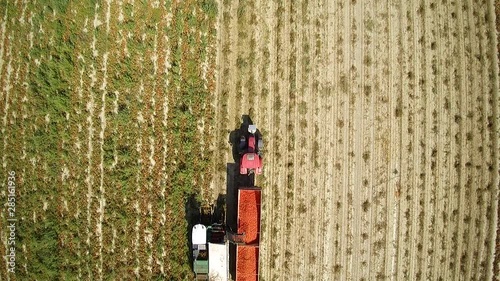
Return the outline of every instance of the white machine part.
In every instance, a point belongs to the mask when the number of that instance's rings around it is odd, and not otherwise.
[[[257,129],[256,125],[249,125],[248,128],[248,132],[252,134],[256,134],[255,133]]]
[[[207,229],[205,225],[201,224],[196,224],[198,225],[193,226],[192,233],[192,244],[194,245],[198,245],[203,244],[203,245],[207,243]]]

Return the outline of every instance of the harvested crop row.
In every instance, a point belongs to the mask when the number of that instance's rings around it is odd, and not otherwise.
[[[498,162],[497,143],[490,130],[495,131],[494,113],[497,108],[495,58],[491,11],[486,8],[492,1],[481,3],[425,0],[416,2],[398,1],[381,2],[363,1],[331,2],[319,1],[258,1],[251,5],[244,1],[221,1],[219,60],[221,82],[216,92],[226,102],[219,116],[228,131],[238,126],[239,117],[254,108],[260,108],[250,117],[264,132],[266,141],[264,177],[259,179],[263,194],[260,279],[265,280],[332,278],[455,279],[459,276],[487,279],[491,276],[493,235],[498,179],[495,173]],[[246,61],[252,39],[261,51],[255,53],[258,66]],[[237,14],[243,8],[248,12],[266,15],[255,23]],[[251,77],[251,73],[260,73],[256,82]],[[263,36],[239,36],[258,33]]]

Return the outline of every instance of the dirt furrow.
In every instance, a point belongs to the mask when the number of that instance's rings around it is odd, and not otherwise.
[[[293,144],[293,151],[290,152],[293,154],[292,162],[287,163],[288,167],[292,166],[292,170],[287,180],[288,186],[291,190],[287,195],[289,198],[287,209],[287,215],[289,212],[288,207],[293,218],[290,225],[290,235],[292,237],[290,248],[286,250],[285,257],[287,260],[287,265],[285,269],[289,271],[292,278],[296,277],[298,267],[292,265],[299,263],[299,258],[298,249],[300,248],[299,239],[292,239],[300,236],[299,235],[303,232],[301,223],[297,214],[298,212],[299,198],[303,191],[304,186],[299,181],[301,173],[300,156],[299,152],[301,147],[300,143],[301,137],[299,122],[300,115],[299,114],[298,106],[294,106],[292,115],[289,122],[294,132],[292,140],[290,140]],[[294,24],[291,28],[295,31],[293,46],[294,53],[291,54],[295,56],[295,91],[290,94],[294,95],[296,105],[301,99],[301,93],[303,89],[303,73],[302,64],[300,59],[304,56],[302,47],[302,43],[304,39],[305,27],[304,16],[307,15],[307,10],[303,6],[297,7],[296,5],[295,10]],[[290,5],[295,5],[292,1]]]
[[[380,126],[378,129],[381,134],[379,139],[380,143],[381,163],[385,163],[380,166],[378,175],[380,180],[378,194],[379,199],[382,203],[378,216],[383,216],[383,220],[377,222],[376,228],[383,231],[385,236],[382,241],[381,251],[381,255],[383,259],[383,272],[377,273],[379,279],[382,275],[387,278],[391,277],[392,263],[390,251],[394,237],[394,233],[395,227],[393,219],[393,205],[394,203],[393,192],[390,188],[390,165],[392,153],[394,145],[390,146],[387,144],[392,143],[391,129],[393,129],[393,117],[391,107],[394,98],[392,96],[392,76],[396,69],[391,69],[387,66],[393,65],[393,43],[391,36],[392,27],[391,8],[390,2],[381,5],[381,13],[380,15],[383,19],[383,31],[380,32],[381,36],[381,43],[386,52],[382,57],[382,62],[384,66],[382,70],[383,75],[380,80],[380,93],[377,94],[381,103],[376,106],[381,114],[378,118]],[[380,118],[385,115],[387,118]]]
[[[327,216],[323,232],[325,236],[322,252],[322,280],[326,280],[335,276],[334,271],[336,261],[336,257],[339,249],[338,240],[339,239],[336,227],[339,223],[339,211],[335,208],[335,204],[338,194],[338,183],[334,180],[338,172],[337,165],[338,158],[336,152],[338,144],[337,139],[338,131],[337,115],[338,109],[337,104],[339,97],[337,86],[336,63],[336,51],[335,47],[337,42],[335,26],[335,5],[330,1],[324,1],[326,22],[325,27],[326,33],[324,37],[325,42],[325,57],[326,65],[325,90],[329,100],[329,109],[327,113],[326,122],[324,129],[326,135],[324,141],[327,144],[325,162],[324,162],[326,173],[324,184],[326,191],[325,195],[326,207],[322,212],[326,212]]]
[[[457,251],[455,255],[453,274],[454,272],[454,280],[466,273],[461,270],[463,252],[467,250],[464,247],[464,233],[466,228],[463,222],[465,214],[468,204],[465,191],[466,190],[465,185],[465,166],[467,149],[465,141],[465,126],[466,118],[462,114],[467,112],[467,95],[468,89],[466,71],[466,61],[465,52],[466,46],[464,33],[464,16],[462,6],[457,5],[456,10],[459,28],[457,32],[458,33],[460,66],[459,67],[460,98],[459,111],[458,121],[460,126],[456,137],[456,141],[459,147],[458,160],[457,168],[459,171],[458,188],[460,193],[458,207],[458,220]]]
[[[352,268],[353,266],[352,278],[356,280],[369,274],[368,267],[369,254],[367,241],[362,241],[362,234],[367,232],[369,225],[368,207],[365,205],[370,204],[370,191],[367,182],[367,177],[370,172],[370,156],[367,148],[372,142],[371,138],[370,125],[371,117],[369,113],[369,108],[363,94],[363,90],[365,86],[365,67],[367,63],[365,36],[364,37],[365,29],[363,20],[365,7],[363,2],[356,2],[352,8],[352,38],[351,42],[354,46],[352,53],[352,61],[351,74],[353,85],[351,93],[355,108],[354,118],[354,156],[355,166],[353,184],[352,186],[354,211],[353,222],[354,227],[353,232],[353,255],[360,258],[353,259]]]
[[[399,191],[395,195],[400,202],[399,227],[398,254],[397,269],[395,279],[409,279],[410,252],[409,251],[411,242],[410,237],[411,226],[410,207],[413,193],[410,188],[411,178],[410,174],[411,168],[409,161],[411,160],[412,141],[409,135],[413,128],[412,122],[413,118],[413,104],[410,100],[410,96],[414,96],[414,92],[410,87],[415,85],[411,79],[412,69],[409,62],[413,55],[410,51],[409,47],[412,43],[409,35],[412,27],[408,17],[410,11],[407,10],[406,0],[399,1],[400,11],[399,19],[401,31],[398,46],[402,50],[408,50],[400,52],[401,70],[400,77],[401,83],[400,87],[401,101],[400,112],[401,118],[400,129],[400,153],[399,157],[400,163],[400,182]],[[399,112],[395,111],[396,117]]]
[[[264,20],[263,5],[262,0],[256,0],[253,5],[249,20],[252,25],[250,46],[253,55],[254,55],[252,67],[253,80],[251,81],[253,89],[250,94],[254,96],[254,103],[252,106],[254,113],[250,113],[251,115],[255,115],[260,124],[265,121],[261,121],[265,115],[262,111],[262,107],[261,105],[265,99],[262,95],[264,84],[261,79],[263,76],[263,67],[267,67],[264,61],[264,50],[265,42],[264,33],[266,32],[266,28]]]
[[[269,248],[268,256],[269,266],[267,269],[268,275],[266,276],[266,280],[275,280],[280,276],[279,271],[272,270],[278,267],[277,261],[279,256],[279,245],[277,245],[272,241],[276,241],[278,235],[278,231],[276,224],[279,222],[275,221],[280,211],[276,208],[276,202],[278,199],[278,186],[275,182],[276,168],[274,158],[271,153],[275,151],[275,141],[270,141],[266,150],[269,154],[266,158],[265,181],[269,190],[269,197],[266,196],[268,206],[270,206],[268,210],[269,215],[266,224],[271,230],[271,234],[269,238],[269,242],[273,246]],[[267,107],[268,117],[265,126],[266,130],[270,138],[274,133],[274,116],[273,97],[275,94],[274,81],[276,81],[276,77],[277,65],[276,58],[278,54],[277,49],[277,44],[278,36],[276,32],[277,21],[275,15],[277,9],[273,0],[269,5],[267,18],[270,19],[268,25],[270,30],[269,43],[268,47],[270,55],[269,74],[268,85],[270,93],[274,93],[267,100]]]
[[[314,71],[315,79],[313,83],[313,90],[315,98],[314,105],[314,115],[315,119],[314,130],[314,140],[312,150],[312,159],[314,175],[313,183],[316,189],[313,191],[310,203],[312,212],[309,217],[319,214],[319,216],[314,227],[310,228],[310,233],[315,239],[314,247],[311,247],[308,255],[309,263],[313,265],[308,272],[307,279],[313,280],[315,276],[321,276],[323,271],[322,267],[323,261],[323,255],[320,253],[324,245],[325,237],[325,213],[326,203],[325,201],[326,189],[330,187],[325,185],[325,169],[326,165],[324,156],[327,152],[325,147],[326,143],[326,113],[330,105],[325,86],[325,76],[327,65],[327,56],[325,53],[325,47],[327,47],[324,36],[324,29],[326,22],[324,2],[319,0],[315,3],[314,16],[316,20],[314,31],[316,44],[315,49],[316,67]]]
[[[284,11],[282,19],[283,30],[279,29],[282,33],[278,39],[278,48],[282,50],[278,52],[282,55],[278,57],[278,69],[279,83],[279,91],[282,107],[279,118],[280,130],[277,140],[281,142],[279,160],[279,166],[284,168],[278,185],[283,192],[280,194],[281,208],[281,214],[282,232],[280,238],[284,246],[291,239],[290,234],[290,228],[293,227],[289,223],[290,218],[287,214],[287,209],[289,205],[289,196],[287,195],[288,189],[292,189],[295,187],[288,187],[288,180],[289,170],[285,168],[288,165],[290,157],[288,147],[290,140],[290,135],[294,131],[287,128],[290,121],[290,79],[290,62],[291,56],[290,41],[292,37],[291,32],[291,7],[292,3],[288,1],[283,1]],[[283,251],[281,264],[288,266],[288,258]],[[282,275],[289,270],[283,266],[284,271]],[[296,249],[291,250],[296,251]]]
[[[477,126],[472,122],[477,113],[474,104],[476,101],[476,96],[481,92],[478,77],[467,71],[467,90],[463,92],[467,98],[465,116],[461,119],[465,121],[465,129],[462,133],[462,145],[466,147],[466,156],[463,170],[466,175],[466,181],[464,186],[466,202],[468,209],[463,221],[466,230],[463,238],[465,246],[461,255],[461,270],[463,275],[466,279],[470,279],[472,266],[477,252],[476,246],[473,242],[477,236],[477,229],[472,226],[476,221],[477,211],[475,206],[477,195],[476,189],[478,186],[478,176],[474,168],[476,161],[476,153],[472,153],[476,143],[480,142],[480,137],[476,131]],[[465,5],[467,6],[466,12],[467,24],[465,28],[468,36],[465,38],[468,68],[477,71],[481,67],[477,58],[479,46],[475,37],[476,27],[475,18],[473,14],[473,6],[476,4],[469,0]]]
[[[417,251],[419,230],[418,218],[420,209],[418,205],[417,205],[420,199],[419,188],[419,177],[417,169],[420,160],[419,147],[419,139],[421,132],[419,116],[420,108],[420,101],[421,97],[419,92],[420,88],[419,84],[421,77],[419,66],[416,64],[421,61],[421,56],[418,50],[418,41],[420,34],[420,29],[418,25],[418,20],[416,12],[416,5],[412,2],[410,7],[409,7],[412,24],[412,33],[410,38],[412,38],[413,60],[415,62],[413,67],[414,77],[413,83],[414,87],[414,95],[411,101],[414,105],[413,118],[413,124],[410,126],[414,128],[411,148],[411,151],[413,163],[411,165],[412,183],[410,186],[413,191],[411,209],[412,209],[411,216],[412,220],[411,224],[411,236],[412,238],[410,250],[410,258],[409,279],[416,279],[418,267],[418,260]]]
[[[335,129],[333,137],[334,145],[333,150],[334,168],[332,172],[332,184],[334,192],[333,195],[333,211],[336,215],[336,219],[332,222],[330,227],[332,230],[334,241],[333,245],[335,250],[331,253],[332,257],[332,261],[330,267],[331,276],[338,279],[342,273],[342,245],[343,239],[341,229],[343,228],[342,224],[343,220],[342,213],[345,207],[342,203],[343,189],[343,175],[342,171],[346,168],[345,162],[341,160],[345,157],[342,153],[345,141],[344,132],[346,126],[343,111],[344,106],[343,97],[345,94],[340,84],[340,70],[343,64],[342,41],[343,40],[341,31],[339,28],[341,17],[340,3],[332,3],[329,1],[329,17],[332,21],[330,28],[332,34],[328,36],[332,41],[331,46],[331,54],[332,74],[328,76],[332,77],[333,94],[335,97],[332,112]]]
[[[436,135],[436,150],[437,158],[436,162],[437,176],[437,190],[435,199],[436,221],[436,236],[438,235],[434,249],[437,251],[435,261],[444,264],[447,255],[446,248],[448,243],[446,242],[447,232],[447,220],[449,211],[448,206],[452,203],[450,197],[451,191],[449,173],[446,168],[451,164],[448,157],[450,153],[450,120],[451,122],[450,105],[449,74],[443,66],[451,64],[443,47],[448,43],[447,33],[449,28],[445,21],[444,4],[442,3],[437,5],[437,12],[434,14],[436,18],[435,22],[437,26],[436,30],[437,38],[435,42],[437,51],[437,62],[436,66],[437,78],[436,92],[442,94],[437,97],[437,103],[439,107],[437,114],[437,120],[438,132]],[[446,267],[442,268],[435,266],[432,269],[432,275],[434,279],[443,278]]]
[[[251,28],[248,23],[248,17],[250,17],[249,5],[246,1],[242,0],[235,6],[236,12],[235,17],[237,20],[237,32],[234,44],[238,47],[238,51],[236,55],[236,68],[234,72],[236,79],[231,81],[236,81],[235,86],[235,91],[231,93],[234,94],[235,98],[238,102],[238,106],[235,107],[236,110],[233,115],[235,119],[233,127],[236,127],[240,122],[241,117],[240,115],[244,113],[251,113],[249,106],[249,100],[252,99],[249,95],[247,84],[246,82],[249,77],[249,69],[252,67],[249,62],[249,32]],[[233,121],[229,117],[230,122]]]
[[[375,230],[373,222],[379,207],[374,201],[374,186],[376,183],[376,179],[374,171],[376,170],[379,157],[376,144],[376,120],[374,86],[374,82],[377,72],[374,63],[377,59],[375,55],[377,53],[378,41],[375,23],[375,5],[374,1],[366,1],[362,23],[365,31],[363,35],[366,46],[363,61],[366,68],[363,74],[365,83],[361,89],[363,99],[369,110],[366,110],[369,118],[367,126],[369,137],[369,143],[364,145],[366,150],[363,153],[365,162],[369,161],[368,169],[366,169],[363,181],[363,188],[368,192],[366,201],[362,202],[362,207],[364,212],[368,212],[367,216],[366,229],[361,235],[362,240],[366,240],[365,244],[367,249],[367,266],[366,266],[368,279],[374,279],[377,275],[376,269],[380,267],[380,255],[374,251],[372,246],[378,235]]]
[[[368,254],[368,271],[365,275],[371,279],[380,278],[383,269],[384,259],[383,251],[380,251],[381,241],[383,233],[379,228],[378,222],[381,218],[380,214],[384,211],[384,206],[380,205],[379,190],[382,186],[380,175],[380,163],[384,163],[383,154],[383,149],[381,149],[380,134],[381,134],[379,126],[381,120],[379,111],[377,107],[380,97],[380,91],[385,91],[380,86],[382,78],[380,74],[386,71],[383,67],[384,63],[381,55],[380,50],[386,47],[385,39],[379,40],[379,36],[383,34],[383,30],[379,30],[383,25],[375,23],[377,18],[383,18],[376,8],[383,6],[370,1],[368,1],[365,9],[368,15],[363,16],[365,29],[364,33],[374,35],[371,37],[366,37],[368,52],[363,59],[363,63],[368,70],[366,71],[367,75],[362,88],[363,97],[369,109],[363,111],[369,111],[369,121],[366,127],[369,131],[369,138],[364,140],[363,159],[365,163],[369,161],[370,167],[364,169],[365,174],[363,177],[363,188],[367,190],[368,196],[362,204],[363,211],[369,210],[368,220],[366,223],[368,227],[366,232],[362,234],[362,238],[367,240],[366,246]]]
[[[299,167],[298,182],[297,188],[303,188],[296,199],[297,208],[296,213],[300,218],[303,229],[297,230],[300,232],[299,245],[300,250],[298,254],[297,259],[300,265],[296,272],[295,278],[306,280],[310,280],[315,273],[314,268],[317,264],[315,251],[318,241],[307,241],[307,237],[315,237],[315,230],[321,219],[318,215],[316,221],[308,221],[307,218],[313,215],[321,196],[318,192],[318,186],[316,169],[319,164],[317,157],[315,156],[318,152],[318,129],[315,125],[317,116],[317,100],[319,84],[319,79],[316,66],[318,66],[320,53],[320,48],[319,43],[316,38],[319,36],[316,23],[319,21],[318,15],[319,1],[313,1],[302,6],[302,17],[304,29],[301,42],[302,46],[301,58],[300,85],[300,97],[297,103],[298,108],[297,125],[298,130],[304,131],[304,134],[300,134],[298,146],[301,147],[298,162]]]
[[[341,202],[343,202],[342,207],[342,222],[341,242],[340,266],[341,272],[340,279],[344,280],[350,278],[349,274],[351,270],[352,256],[352,242],[350,238],[352,213],[350,209],[350,204],[352,204],[352,197],[350,200],[350,184],[349,171],[351,171],[350,149],[352,146],[350,142],[350,133],[351,125],[349,97],[350,77],[349,72],[350,64],[350,32],[345,31],[349,29],[350,23],[349,8],[343,2],[340,6],[341,13],[339,30],[343,30],[341,36],[343,41],[342,52],[342,66],[340,69],[340,81],[341,89],[344,95],[344,99],[341,104],[343,105],[343,119],[345,123],[343,135],[343,141],[344,147],[340,152],[344,157],[342,163],[344,163],[344,168],[341,181],[342,193]]]
[[[319,165],[323,169],[314,169],[317,174],[319,188],[321,189],[321,198],[317,199],[315,212],[321,214],[321,221],[316,228],[316,248],[311,261],[316,265],[316,272],[310,272],[310,275],[319,276],[322,280],[326,280],[328,276],[332,276],[329,271],[333,264],[330,255],[337,250],[333,240],[330,225],[339,220],[333,210],[333,194],[336,188],[334,184],[331,180],[331,175],[333,171],[333,162],[335,158],[332,154],[332,147],[334,143],[333,135],[335,130],[334,121],[331,112],[334,108],[332,87],[331,80],[333,80],[331,68],[332,64],[332,58],[330,54],[332,47],[331,42],[334,39],[329,36],[330,24],[328,1],[319,1],[318,6],[321,23],[317,28],[318,38],[323,42],[320,47],[321,60],[320,67],[318,68],[320,79],[319,85],[321,94],[319,99],[317,99],[317,106],[321,113],[318,118],[320,124],[319,129],[319,138],[318,157],[321,158]]]
[[[494,188],[499,186],[499,174],[494,172],[499,170],[499,152],[500,150],[498,133],[500,116],[499,109],[500,104],[499,95],[499,83],[498,79],[499,75],[498,52],[498,36],[495,36],[498,32],[500,20],[498,16],[500,12],[498,2],[495,2],[496,9],[496,15],[493,1],[488,1],[487,14],[488,21],[486,26],[488,26],[487,37],[489,40],[488,56],[490,65],[490,75],[489,80],[491,88],[490,96],[488,102],[491,107],[488,118],[488,128],[491,141],[491,156],[492,158],[491,171],[489,166],[488,171],[492,172],[491,179],[491,192],[490,196],[491,200],[491,204],[487,215],[491,224],[487,236],[492,240],[485,242],[485,246],[490,246],[486,251],[489,258],[488,263],[488,268],[485,274],[485,279],[491,280],[492,278],[500,279],[498,272],[500,264],[499,258],[500,256],[500,248],[499,246],[500,236],[498,221],[498,216],[500,212],[498,205],[499,192],[499,188]],[[497,28],[495,31],[495,24]]]
[[[474,267],[483,267],[488,228],[478,221],[488,218],[489,195],[476,188],[466,189],[477,177],[479,185],[488,183],[489,176],[482,174],[487,167],[483,162],[480,170],[474,171],[478,150],[489,142],[487,137],[473,136],[468,140],[468,131],[480,115],[475,112],[469,121],[464,110],[486,104],[486,99],[476,100],[488,89],[479,87],[488,80],[484,77],[478,78],[466,89],[467,77],[464,72],[471,65],[476,72],[486,71],[474,62],[474,49],[486,44],[485,29],[477,28],[483,35],[470,35],[474,30],[463,26],[462,12],[478,26],[486,24],[484,7],[453,7],[451,2],[436,3],[432,0],[415,2],[391,1],[386,3],[310,1],[298,4],[289,1],[257,2],[251,4],[241,0],[220,8],[232,16],[225,34],[230,34],[219,65],[229,102],[238,107],[227,111],[228,120],[237,120],[240,111],[248,109],[269,137],[266,147],[266,161],[262,187],[268,187],[263,204],[263,224],[260,278],[267,280],[304,279],[318,278],[355,279],[361,278],[416,279],[453,278],[462,274],[460,270],[464,261]],[[476,230],[465,228],[467,222],[484,228]],[[488,123],[484,123],[473,130],[477,135]],[[488,159],[488,151],[482,150],[482,158]],[[485,40],[472,43],[472,37]],[[479,241],[471,241],[474,235],[479,235]],[[261,21],[255,12],[264,14]],[[471,278],[478,273],[470,269]],[[466,250],[471,256],[461,257]],[[469,210],[469,202],[477,210]],[[229,61],[230,67],[220,67]]]
[[[272,243],[273,239],[274,227],[273,223],[274,207],[273,200],[274,191],[270,182],[270,177],[272,177],[272,167],[269,160],[271,151],[270,146],[272,142],[270,142],[271,137],[269,134],[269,113],[271,108],[267,107],[268,100],[270,99],[269,94],[272,85],[269,79],[271,65],[270,54],[272,51],[271,39],[274,28],[271,22],[271,6],[270,2],[263,2],[267,5],[262,4],[263,19],[262,24],[265,34],[261,39],[263,48],[263,59],[266,63],[262,65],[262,71],[261,82],[263,86],[262,96],[259,106],[262,110],[259,120],[265,127],[267,135],[266,139],[265,150],[266,156],[265,160],[263,186],[269,187],[264,189],[262,206],[263,210],[261,222],[263,222],[262,228],[262,233],[260,258],[262,262],[259,270],[260,276],[263,280],[272,280],[271,274],[272,270],[275,266],[274,254],[276,250],[276,243]],[[267,93],[263,92],[267,89]]]
[[[486,1],[482,1],[480,5],[475,5],[476,22],[477,32],[475,33],[478,44],[479,59],[476,53],[479,68],[476,72],[481,73],[479,81],[481,91],[477,93],[474,111],[479,115],[475,119],[476,123],[474,124],[475,134],[480,134],[480,141],[474,142],[475,146],[473,151],[477,151],[474,161],[474,166],[476,174],[475,178],[478,180],[476,187],[477,196],[476,201],[478,214],[474,221],[476,230],[476,244],[474,247],[476,250],[471,270],[471,278],[479,280],[486,279],[490,271],[491,263],[488,259],[492,257],[487,254],[489,230],[489,228],[495,228],[495,224],[488,224],[491,220],[489,208],[492,204],[491,199],[492,185],[491,181],[493,160],[491,157],[493,152],[490,148],[492,144],[488,130],[488,119],[492,119],[489,115],[492,111],[486,95],[492,93],[492,89],[488,74],[492,72],[491,68],[492,59],[488,56],[489,50],[494,49],[494,45],[488,42],[488,37],[486,29],[487,11]]]
[[[431,46],[435,43],[433,27],[434,28],[433,13],[427,0],[420,4],[423,5],[422,16],[423,17],[424,41],[422,42],[424,79],[423,84],[424,106],[424,124],[425,130],[424,137],[421,141],[421,145],[423,149],[423,161],[421,168],[424,174],[424,201],[423,206],[424,210],[423,217],[423,227],[422,251],[423,255],[420,269],[422,273],[421,278],[431,279],[430,271],[433,265],[435,241],[434,232],[434,206],[433,202],[435,188],[436,188],[434,180],[435,179],[434,172],[431,166],[432,158],[432,150],[435,146],[434,140],[433,123],[433,115],[436,114],[433,90],[433,86],[435,79],[433,68],[434,52]]]
[[[416,188],[418,191],[418,216],[417,218],[418,230],[416,238],[417,242],[417,265],[415,277],[418,279],[422,278],[426,278],[425,273],[427,266],[427,258],[428,240],[427,215],[426,208],[429,204],[428,203],[430,195],[425,188],[430,184],[429,179],[430,175],[427,171],[428,154],[426,148],[426,142],[428,137],[430,137],[427,120],[428,113],[427,106],[430,82],[428,70],[430,69],[429,63],[428,52],[426,48],[426,36],[429,36],[428,23],[426,16],[426,9],[425,2],[421,1],[417,10],[417,23],[420,37],[416,38],[417,42],[416,46],[419,56],[418,67],[421,72],[418,78],[419,87],[418,92],[419,97],[417,110],[417,122],[416,127],[420,126],[420,134],[417,135],[416,143],[417,149],[416,153],[417,161],[415,166],[416,172],[415,176],[418,176]]]
[[[450,131],[447,142],[449,143],[449,153],[447,157],[448,164],[445,172],[449,177],[448,188],[450,201],[447,205],[447,210],[446,215],[448,220],[445,239],[449,243],[446,243],[446,253],[442,277],[449,280],[453,278],[453,262],[456,254],[458,229],[458,211],[459,204],[458,183],[459,173],[455,166],[457,162],[456,154],[460,149],[454,138],[459,132],[460,126],[454,116],[459,116],[460,97],[452,93],[459,92],[460,79],[457,75],[460,62],[456,59],[460,48],[456,40],[452,40],[458,35],[455,30],[458,26],[456,12],[448,1],[446,4],[446,14],[455,16],[447,17],[445,25],[450,26],[446,35],[447,41],[442,45],[447,47],[445,61],[449,63],[448,71],[449,83],[449,102],[450,112],[448,118],[450,118]]]
[[[375,167],[373,171],[373,181],[371,185],[372,191],[372,202],[375,207],[373,211],[372,232],[373,238],[370,245],[373,258],[373,264],[375,278],[382,278],[385,274],[387,263],[386,256],[388,245],[388,231],[389,227],[387,203],[388,193],[387,165],[389,164],[390,151],[389,142],[390,133],[389,90],[389,81],[388,76],[393,70],[389,65],[391,58],[388,51],[391,48],[389,40],[389,8],[388,3],[383,3],[374,5],[374,18],[380,20],[375,22],[374,27],[376,35],[375,39],[375,55],[373,63],[374,67],[374,71],[373,86],[366,88],[368,94],[373,95],[374,117],[374,144],[373,151],[366,153],[366,159],[373,153]]]
[[[388,225],[386,251],[386,260],[385,264],[386,268],[385,276],[387,276],[394,280],[397,274],[397,261],[398,249],[400,238],[399,234],[400,222],[400,198],[401,180],[400,178],[401,164],[399,157],[401,153],[400,141],[401,121],[401,96],[406,93],[399,92],[401,88],[401,64],[399,67],[389,71],[388,87],[389,95],[389,108],[387,114],[389,117],[390,139],[389,158],[388,165],[386,169],[386,175],[387,187],[386,191],[387,201],[387,217]],[[389,59],[389,65],[397,66],[401,59],[401,50],[398,46],[401,39],[401,24],[399,20],[400,10],[400,6],[393,2],[390,2],[388,7]]]
[[[216,46],[217,44],[215,59],[216,63],[215,78],[215,92],[214,99],[211,105],[214,113],[213,118],[219,121],[213,122],[214,138],[214,142],[208,145],[213,152],[212,157],[212,166],[213,176],[211,177],[210,190],[212,193],[212,199],[215,200],[218,193],[225,193],[226,184],[224,180],[226,176],[226,159],[229,161],[227,154],[227,142],[229,138],[227,134],[225,121],[227,117],[227,104],[226,75],[225,70],[227,66],[227,62],[224,55],[224,49],[227,45],[227,27],[225,23],[226,17],[224,6],[221,1],[217,1],[218,15],[215,28],[216,30]]]

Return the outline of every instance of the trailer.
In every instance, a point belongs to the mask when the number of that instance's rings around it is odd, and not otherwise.
[[[259,257],[260,227],[261,209],[261,189],[257,187],[243,187],[238,189],[238,215],[237,213],[238,234],[241,238],[236,244],[236,281],[258,281]]]

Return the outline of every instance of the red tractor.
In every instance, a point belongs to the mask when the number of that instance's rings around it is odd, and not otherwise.
[[[250,174],[254,173],[258,175],[262,174],[262,163],[261,148],[263,147],[263,143],[262,139],[258,137],[256,133],[257,129],[255,125],[248,125],[248,134],[245,136],[241,136],[240,139],[239,150],[241,155],[240,164],[240,174]]]

